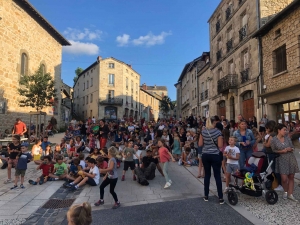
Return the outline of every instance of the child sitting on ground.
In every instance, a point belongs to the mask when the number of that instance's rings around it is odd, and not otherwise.
[[[52,160],[50,156],[49,155],[45,156],[44,155],[42,163],[37,167],[37,170],[42,170],[42,175],[35,180],[37,181],[29,180],[29,184],[36,185],[37,185],[38,182],[41,185],[46,182],[52,180],[54,168],[54,166],[51,162]]]
[[[83,168],[81,167],[79,158],[74,158],[72,163],[69,169],[69,173],[66,177],[66,179],[71,180],[69,181],[74,181],[78,176],[78,172],[83,170]]]
[[[97,161],[97,165],[99,169],[100,172],[100,169],[107,169],[108,167],[108,163],[106,161],[105,162],[103,158],[98,158]],[[100,174],[100,176],[104,176],[106,173],[102,174]]]
[[[94,159],[97,160],[97,159],[100,155],[99,149],[95,148],[93,149],[91,149],[91,155],[90,153],[89,157]]]
[[[225,148],[224,153],[224,157],[225,155],[227,159],[226,172],[226,187],[224,191],[224,193],[228,192],[231,175],[231,174],[237,172],[239,169],[239,162],[240,152],[239,148],[235,146],[236,140],[236,138],[234,137],[230,137],[229,140],[229,145]]]
[[[67,165],[63,162],[64,158],[62,155],[57,155],[56,160],[56,162],[54,166],[54,176],[52,176],[56,179],[54,180],[64,180],[62,179],[66,178],[68,170],[67,169]]]
[[[80,161],[79,165],[83,168],[81,169],[85,169],[86,165],[85,160],[84,162],[84,157],[85,157],[83,153],[80,153],[78,157]]]
[[[23,184],[24,183],[24,179],[27,168],[27,162],[28,164],[31,160],[32,162],[32,157],[31,153],[28,152],[28,148],[29,144],[25,142],[21,144],[21,151],[16,158],[18,161],[15,170],[15,178],[14,187],[11,188],[11,190],[18,188],[18,182],[20,174],[21,176],[21,181],[20,188],[24,189],[25,188]]]
[[[185,147],[185,151],[183,152],[180,160],[179,161],[179,165],[183,165],[187,167],[189,167],[193,165],[194,165],[194,163],[193,156],[191,152],[191,148],[189,147]]]
[[[90,168],[89,169],[88,162],[90,158],[89,156],[87,157],[86,157],[84,161],[85,161],[85,168],[83,170],[86,172],[88,172]]]

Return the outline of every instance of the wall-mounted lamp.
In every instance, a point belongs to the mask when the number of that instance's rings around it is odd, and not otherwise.
[[[264,101],[264,105],[265,104],[267,103],[267,99],[265,97],[263,101]]]

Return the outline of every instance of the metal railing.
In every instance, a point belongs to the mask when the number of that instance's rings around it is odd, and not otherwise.
[[[238,84],[238,78],[237,74],[229,74],[219,80],[218,79],[217,88],[219,94],[225,92],[230,90],[228,89],[233,89],[237,88]]]
[[[241,41],[245,39],[247,35],[247,25],[243,26],[239,31],[239,40]]]
[[[233,42],[232,38],[228,41],[227,41],[226,45],[227,49],[227,53],[231,51],[233,48]]]
[[[123,104],[123,99],[121,98],[102,98],[99,100],[99,104],[102,105],[118,105],[122,106]]]
[[[241,75],[241,82],[242,84],[248,81],[249,79],[249,68],[248,68],[244,70],[240,73]]]

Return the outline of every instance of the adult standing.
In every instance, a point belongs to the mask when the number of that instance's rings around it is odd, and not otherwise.
[[[264,114],[263,119],[262,117],[259,123],[259,131],[262,137],[266,136],[265,135],[266,130],[265,129],[265,125],[268,121],[267,116],[268,115]]]
[[[213,169],[214,175],[218,193],[219,201],[220,204],[224,204],[221,175],[220,173],[222,162],[223,157],[220,156],[220,150],[223,146],[223,139],[221,131],[216,128],[218,118],[214,116],[207,119],[206,128],[203,129],[201,134],[200,134],[198,146],[202,147],[202,161],[204,168],[205,173],[204,184],[204,201],[208,201],[209,190],[211,174],[211,166]]]
[[[280,154],[280,157],[276,158],[275,172],[281,174],[281,183],[284,190],[283,199],[289,199],[296,202],[299,201],[293,196],[294,186],[294,175],[299,172],[298,164],[294,154],[294,147],[291,140],[287,135],[287,130],[286,126],[282,124],[278,124],[275,130],[277,134],[271,141],[271,147],[273,152]]]
[[[256,141],[252,131],[249,129],[247,129],[247,124],[245,120],[241,120],[243,121],[238,122],[238,129],[234,132],[233,136],[237,138],[236,145],[240,150],[239,165],[240,169],[243,169],[245,165],[245,161],[252,156],[253,150],[253,145],[254,145]]]
[[[99,132],[100,136],[99,134],[100,140],[99,138],[100,144],[100,149],[103,149],[106,145],[108,137],[109,132],[109,128],[108,127],[105,123],[105,120],[101,119],[103,120],[100,120],[99,124],[100,124],[99,128]]]
[[[57,121],[55,117],[53,115],[50,120],[50,122],[52,126],[53,132],[54,130],[57,134],[58,133],[57,126]]]
[[[14,125],[12,133],[14,135],[24,136],[24,135],[27,131],[26,124],[24,122],[23,123],[19,117],[18,119],[17,117],[16,122]]]

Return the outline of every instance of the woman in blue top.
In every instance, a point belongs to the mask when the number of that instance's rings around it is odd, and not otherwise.
[[[255,144],[256,140],[251,130],[249,129],[247,129],[247,124],[245,120],[243,120],[238,123],[238,128],[233,134],[234,138],[235,136],[237,140],[236,142],[236,146],[239,148],[240,152],[239,165],[240,169],[243,169],[245,165],[245,161],[252,156],[253,150],[253,145]]]

